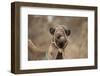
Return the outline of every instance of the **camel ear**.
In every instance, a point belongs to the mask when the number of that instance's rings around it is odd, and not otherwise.
[[[71,32],[70,30],[65,30],[66,35],[68,36],[72,33]]]
[[[52,35],[54,35],[55,29],[51,27],[49,30]]]

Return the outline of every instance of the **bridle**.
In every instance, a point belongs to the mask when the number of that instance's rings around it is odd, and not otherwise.
[[[51,42],[52,42],[53,46],[54,44],[55,46],[61,54],[64,50],[64,49],[68,44],[68,40],[66,34],[64,30],[64,26],[63,29],[65,37],[67,40],[63,48],[62,49],[58,47],[55,41],[55,34],[56,30],[54,33],[54,35]]]

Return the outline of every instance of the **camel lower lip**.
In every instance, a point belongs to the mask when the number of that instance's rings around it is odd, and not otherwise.
[[[58,46],[59,48],[63,48],[64,47],[64,43],[59,43]]]

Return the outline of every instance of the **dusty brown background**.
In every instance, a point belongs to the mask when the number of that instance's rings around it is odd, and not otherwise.
[[[86,17],[76,17],[60,16],[50,16],[34,15],[28,15],[28,38],[31,39],[34,44],[43,51],[43,53],[37,52],[34,50],[36,52],[30,52],[32,51],[28,50],[28,60],[37,60],[46,59],[45,56],[45,52],[49,51],[48,50],[51,38],[51,36],[49,32],[49,28],[52,27],[54,27],[56,25],[64,25],[68,27],[71,31],[71,34],[68,40],[69,40],[69,43],[65,50],[66,52],[66,59],[70,59],[83,58],[87,58],[88,56],[88,48],[87,44],[88,30],[87,25],[88,27],[87,23],[88,25],[88,18]]]

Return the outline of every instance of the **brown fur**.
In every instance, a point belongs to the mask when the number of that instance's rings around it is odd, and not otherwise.
[[[63,26],[57,26],[53,29],[55,29],[54,34],[53,32],[51,41],[47,55],[48,57],[48,59],[55,59],[59,58],[60,59],[64,59],[64,54],[65,56],[64,52],[66,51],[64,51],[68,43],[68,34],[67,36],[65,30],[66,30],[68,29]],[[59,35],[60,37],[58,40]],[[62,55],[62,57],[59,57],[60,56]],[[59,45],[62,44],[64,45]],[[59,54],[61,55],[58,55]],[[57,56],[58,56],[58,57],[57,57]]]

